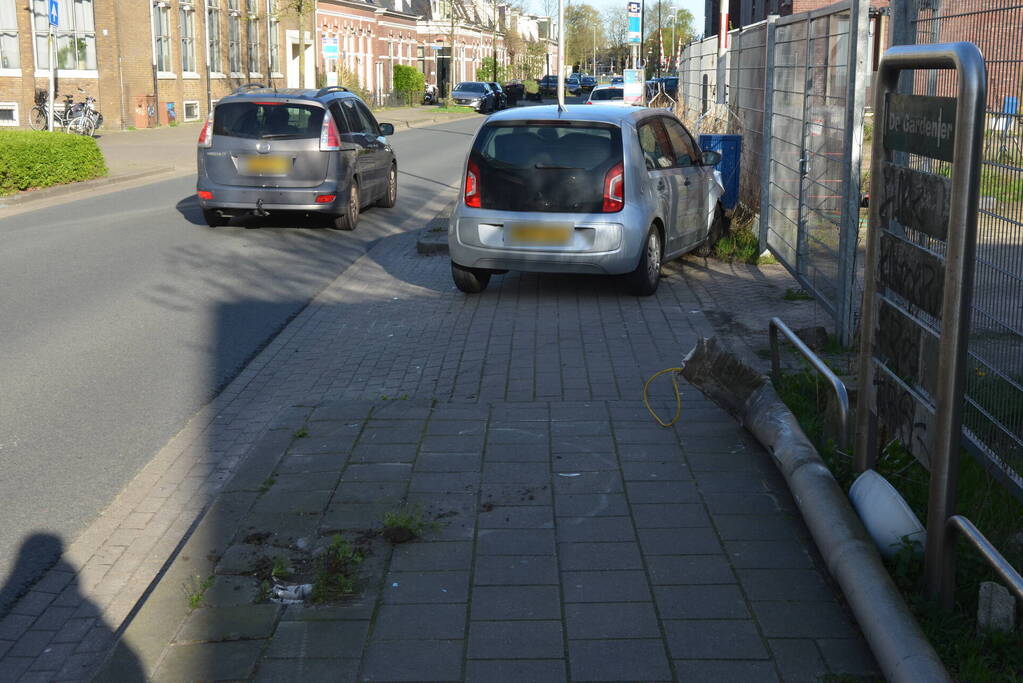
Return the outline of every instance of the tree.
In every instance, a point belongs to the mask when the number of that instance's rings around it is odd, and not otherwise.
[[[644,57],[648,59],[647,68],[656,71],[661,60],[662,48],[666,63],[670,61],[673,38],[676,52],[679,44],[684,45],[691,41],[694,34],[694,17],[690,11],[673,7],[669,0],[655,0],[646,5],[644,19]]]
[[[610,8],[605,11],[604,18],[604,24],[609,54],[619,68],[626,63],[629,54],[628,37],[628,19],[626,10],[622,8]]]
[[[493,79],[495,70],[495,61],[493,57],[485,57],[481,60],[481,64],[476,70],[475,78],[479,81],[489,82]],[[497,82],[502,82],[508,79],[505,66],[498,64],[496,69],[497,75]]]
[[[565,8],[565,64],[586,64],[590,62],[593,52],[598,45],[606,41],[603,24],[599,11],[595,8],[587,4],[573,4]]]

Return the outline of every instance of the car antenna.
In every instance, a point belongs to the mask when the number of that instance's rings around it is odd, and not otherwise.
[[[559,114],[565,111],[565,99],[564,94],[565,80],[564,49],[565,45],[564,36],[564,0],[559,0],[558,7],[559,14],[558,23],[558,59],[557,63],[558,69],[558,110]]]

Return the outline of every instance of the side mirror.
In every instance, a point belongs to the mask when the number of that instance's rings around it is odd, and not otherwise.
[[[390,136],[394,134],[394,128],[393,124],[387,123],[379,123],[379,129],[381,136]]]
[[[713,150],[707,150],[702,153],[701,163],[705,166],[716,166],[721,160],[721,153]]]

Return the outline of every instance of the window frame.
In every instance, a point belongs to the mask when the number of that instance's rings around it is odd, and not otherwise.
[[[17,19],[18,13],[18,5],[17,0],[0,0],[0,4],[9,5],[10,13],[10,20],[14,23],[8,27],[0,23],[0,75],[20,75],[21,71],[20,50],[20,32]],[[13,37],[13,52],[5,52],[3,48],[5,36],[9,38]],[[6,57],[7,65],[3,65]]]
[[[98,68],[96,42],[95,9],[94,0],[73,0],[69,7],[66,3],[60,15],[63,27],[59,26],[54,29],[54,35],[57,42],[58,72],[65,77],[76,78],[98,78]],[[32,18],[33,54],[36,76],[40,77],[49,75],[50,66],[48,50],[43,50],[46,54],[40,55],[40,45],[47,45],[49,30],[46,0],[30,0]],[[85,59],[79,59],[81,52],[75,51],[75,68],[64,68],[59,65],[60,50],[59,41],[63,38],[71,38],[74,42],[85,41]],[[79,15],[78,8],[87,6],[92,28],[78,28]],[[91,46],[92,67],[88,66]],[[83,9],[82,16],[87,11]],[[85,67],[81,64],[84,60]]]
[[[653,131],[655,142],[662,147],[667,146],[667,151],[674,157],[674,151],[661,120],[665,117],[659,116],[655,116],[644,119],[637,126],[637,138],[646,164],[648,151],[643,147],[643,142],[641,130],[649,126]],[[655,158],[653,167],[646,167],[647,172],[671,170],[670,169],[676,167],[674,161],[667,166],[662,166],[660,159],[666,159],[671,162],[671,158],[663,155],[665,150],[661,148],[662,156]]]
[[[179,45],[181,68],[182,74],[198,74],[197,58],[195,48],[195,12],[191,6],[181,5],[179,9]]]
[[[206,50],[211,74],[223,74],[222,45],[222,35],[220,21],[221,6],[218,0],[206,0]]]
[[[672,148],[675,163],[673,167],[680,168],[690,168],[698,166],[701,164],[699,147],[683,124],[669,116],[660,116],[665,133]],[[669,129],[668,123],[673,123],[678,125],[682,132],[683,142],[688,142],[692,153],[689,157],[692,163],[686,164],[681,163],[675,144]]]
[[[0,110],[9,110],[13,112],[13,118],[11,121],[7,122],[0,120],[0,127],[17,127],[20,125],[19,120],[19,102],[2,101],[0,104]]]
[[[280,21],[277,12],[276,0],[267,0],[267,13],[268,63],[268,67],[271,77],[282,73],[280,69],[281,65],[280,54],[281,41],[280,30]]]
[[[238,5],[238,0],[228,0],[227,4],[228,14],[228,72],[233,76],[243,77],[240,51],[241,43],[240,11]]]
[[[246,33],[247,61],[246,67],[250,76],[262,75],[260,68],[260,48],[259,25],[258,0],[246,0]]]

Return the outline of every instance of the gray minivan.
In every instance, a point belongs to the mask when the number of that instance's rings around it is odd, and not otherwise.
[[[362,100],[342,87],[332,86],[316,90],[259,88],[242,88],[219,101],[204,125],[198,138],[197,191],[205,222],[211,227],[224,225],[234,216],[253,214],[262,216],[280,212],[327,214],[338,229],[349,230],[356,228],[361,207],[375,203],[383,207],[393,207],[397,197],[397,171],[395,154],[385,138],[395,131],[390,123],[378,123]]]

